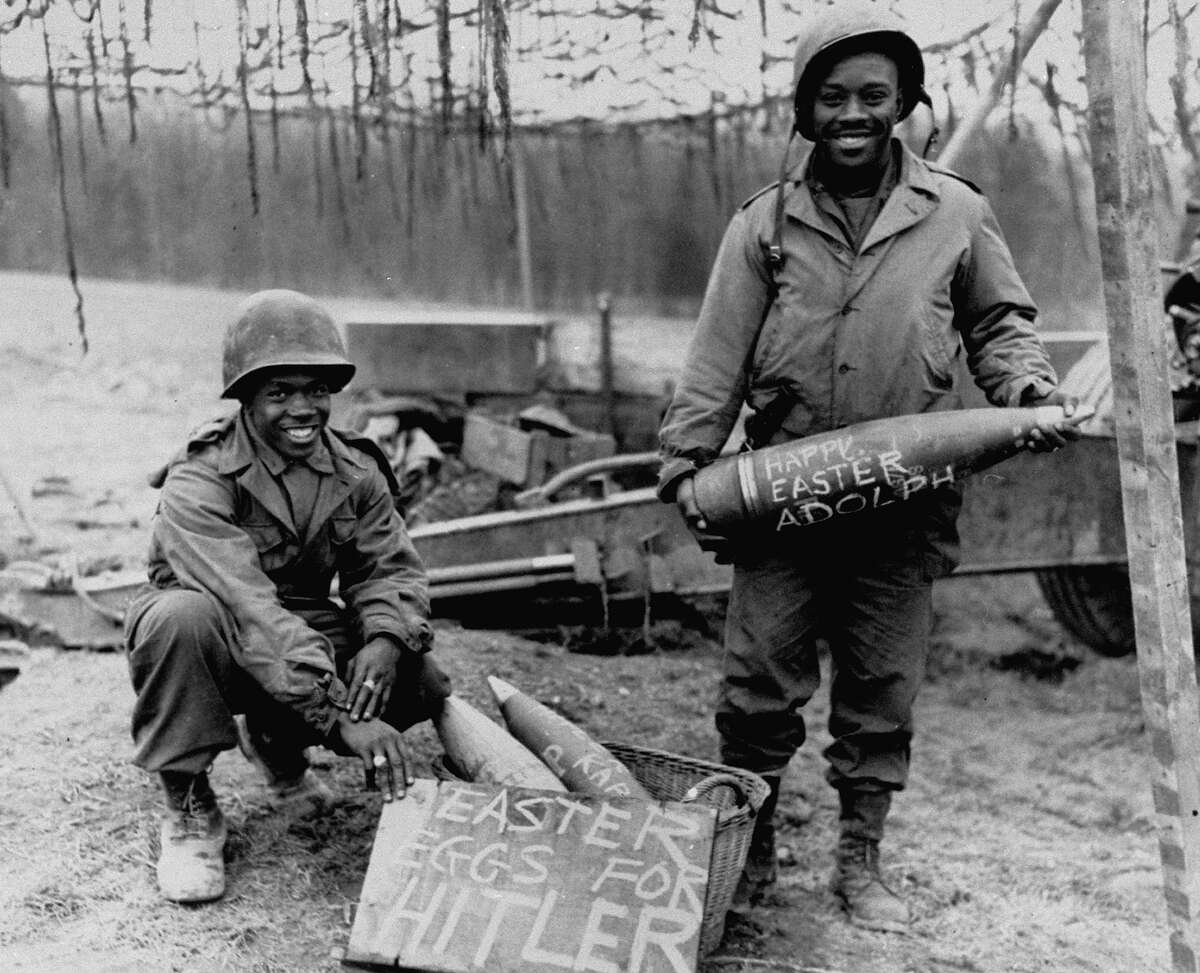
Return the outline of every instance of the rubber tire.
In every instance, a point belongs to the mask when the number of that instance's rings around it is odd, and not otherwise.
[[[1062,566],[1036,572],[1037,581],[1044,597],[1057,620],[1072,635],[1101,655],[1112,657],[1126,656],[1135,650],[1135,637],[1130,586],[1127,569],[1122,565],[1097,565],[1093,566]]]

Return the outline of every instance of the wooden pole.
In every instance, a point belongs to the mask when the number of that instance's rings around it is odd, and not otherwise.
[[[515,215],[521,297],[524,308],[529,311],[534,310],[534,297],[531,236],[529,225],[529,202],[527,184],[526,162],[523,145],[515,138],[511,144],[511,160],[513,175]]]
[[[1200,932],[1200,714],[1190,623],[1190,601],[1172,407],[1168,376],[1168,333],[1162,319],[1158,236],[1152,204],[1152,180],[1140,4],[1121,0],[1083,0],[1083,20],[1092,164],[1109,335],[1116,426],[1142,702],[1154,762],[1152,787],[1164,881],[1172,967],[1178,973],[1197,973]]]
[[[604,423],[606,431],[620,444],[616,411],[616,402],[613,349],[612,302],[610,295],[603,291],[597,298],[597,306],[599,313],[600,337],[600,357],[601,387],[604,410]]]

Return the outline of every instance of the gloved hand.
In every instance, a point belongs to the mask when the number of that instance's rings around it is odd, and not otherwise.
[[[689,531],[696,540],[702,550],[714,553],[717,564],[727,564],[732,562],[732,541],[727,537],[709,530],[707,523],[696,502],[693,476],[689,475],[679,481],[676,491],[675,500]]]
[[[1024,447],[1036,452],[1051,452],[1060,449],[1070,441],[1077,440],[1082,436],[1078,426],[1071,422],[1065,421],[1046,426],[1037,427],[1030,432],[1026,440],[1018,442],[1018,446]],[[1078,397],[1066,394],[1056,389],[1043,396],[1031,396],[1022,399],[1022,406],[1033,407],[1048,405],[1057,405],[1063,407],[1066,419],[1073,417],[1079,404]]]

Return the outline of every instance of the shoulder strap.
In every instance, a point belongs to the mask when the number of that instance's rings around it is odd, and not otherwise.
[[[169,460],[153,471],[147,478],[147,484],[156,489],[161,489],[172,466],[185,461],[193,454],[206,446],[216,443],[228,433],[237,419],[237,412],[209,420],[196,427],[188,434],[186,445]]]
[[[962,183],[979,195],[985,195],[978,185],[955,171],[940,165],[935,162],[928,160],[923,160],[925,165],[931,170],[954,179]]]
[[[759,189],[750,196],[745,199],[738,207],[739,211],[746,209],[753,202],[773,189],[778,185],[778,180]]]
[[[357,449],[366,454],[376,463],[384,477],[390,492],[394,500],[399,501],[401,490],[399,483],[391,466],[390,461],[379,445],[372,439],[347,431],[329,427],[328,431],[336,436],[345,444]]]

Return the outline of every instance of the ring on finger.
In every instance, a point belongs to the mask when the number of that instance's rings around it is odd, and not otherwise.
[[[388,758],[382,754],[376,754],[373,758],[373,765],[376,767],[382,767],[388,764]]]
[[[362,686],[367,688],[373,692],[376,688],[376,684],[374,680],[368,678],[363,680]]]

